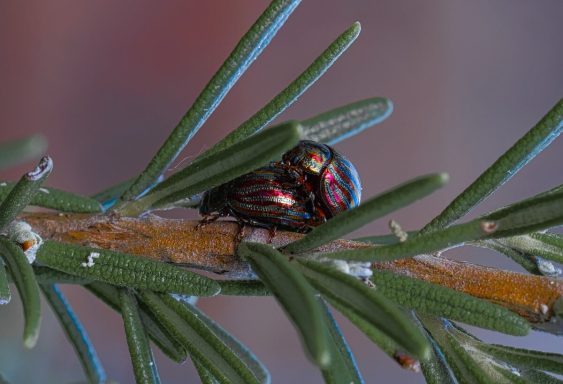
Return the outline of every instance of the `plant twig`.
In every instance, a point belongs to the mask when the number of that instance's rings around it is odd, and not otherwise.
[[[224,274],[231,278],[254,278],[249,265],[236,256],[236,248],[241,240],[272,244],[279,247],[299,239],[302,234],[277,230],[274,236],[268,229],[241,225],[232,221],[219,221],[200,226],[198,221],[166,219],[155,216],[148,216],[144,218],[129,218],[106,215],[83,215],[35,213],[19,217],[31,225],[43,238],[77,244],[103,248]],[[554,316],[554,303],[563,296],[563,282],[557,279],[506,271],[424,255],[408,259],[374,264],[375,270],[386,270],[416,278],[492,301],[518,313],[534,324],[536,328],[551,329],[562,326],[550,321]],[[317,252],[332,252],[340,250],[365,248],[373,245],[347,240],[336,240],[316,249]]]

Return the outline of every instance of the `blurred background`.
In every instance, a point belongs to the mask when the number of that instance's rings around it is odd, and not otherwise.
[[[300,5],[270,45],[239,82],[180,157],[185,160],[192,159],[245,120],[298,75],[336,36],[357,20],[362,22],[363,32],[350,50],[293,106],[277,121],[306,118],[337,106],[368,97],[385,96],[393,100],[396,112],[384,123],[336,145],[338,149],[356,164],[364,184],[363,197],[367,198],[417,175],[439,171],[450,172],[451,184],[429,198],[391,216],[409,230],[424,225],[543,116],[563,95],[563,3],[557,0],[433,1],[377,0],[309,0]],[[63,0],[49,1],[0,1],[0,142],[40,132],[47,137],[55,168],[46,185],[89,195],[139,173],[237,42],[268,4],[264,1],[85,1]],[[200,300],[201,308],[249,346],[268,366],[276,383],[321,383],[323,378],[304,356],[295,332],[273,299],[217,298]],[[84,380],[79,363],[46,304],[39,345],[32,351],[23,350],[21,308],[16,294],[12,304],[0,307],[0,370],[12,383],[76,383]],[[110,378],[126,384],[134,381],[120,317],[79,288],[63,287],[90,334]],[[562,182],[563,142],[559,139],[476,211],[475,215],[547,189]],[[343,319],[342,324],[367,383],[423,383],[422,375],[402,370]],[[491,341],[563,352],[560,340],[533,331],[527,338],[506,337],[492,332],[476,331],[477,335]],[[156,353],[163,383],[198,382],[190,362],[179,366]],[[499,255],[474,249],[455,249],[447,257],[521,270]],[[387,218],[363,228],[357,235],[388,233]],[[0,180],[15,179],[32,167],[31,163],[0,174]]]

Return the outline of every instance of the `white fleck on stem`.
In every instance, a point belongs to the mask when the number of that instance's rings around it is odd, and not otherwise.
[[[366,279],[372,276],[371,263],[369,262],[357,262],[341,260],[327,259],[323,259],[323,261],[329,264],[339,271],[352,276],[356,277],[360,279]]]
[[[491,234],[495,232],[497,230],[498,226],[496,222],[492,221],[482,221],[480,224],[480,226],[483,232],[484,232],[487,234]]]
[[[94,259],[98,258],[100,255],[100,253],[96,252],[90,252],[89,256],[88,254],[87,262],[85,262],[81,263],[81,266],[87,268],[93,267],[95,264],[95,263]]]
[[[562,270],[561,269],[556,267],[551,261],[536,256],[535,258],[535,262],[537,266],[540,273],[546,276],[556,277],[561,275],[562,274]]]
[[[393,235],[397,237],[399,240],[399,242],[405,242],[408,238],[408,234],[402,228],[399,223],[392,219],[389,223],[389,227]]]
[[[29,263],[32,264],[35,260],[37,251],[43,242],[43,240],[40,235],[33,231],[32,227],[27,222],[21,221],[14,221],[6,228],[4,234],[11,240],[19,244],[27,258]]]

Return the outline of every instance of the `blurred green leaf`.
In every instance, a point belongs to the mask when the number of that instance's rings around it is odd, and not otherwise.
[[[122,200],[132,200],[148,188],[169,166],[221,102],[228,92],[241,76],[269,43],[299,3],[299,0],[274,0],[262,14],[240,41],[209,82],[205,87],[196,100],[161,147],[145,169],[122,196]]]
[[[322,369],[324,379],[326,384],[339,384],[343,383],[352,384],[363,384],[364,381],[359,371],[354,358],[344,337],[337,323],[323,299],[318,296],[318,300],[323,308],[324,319],[330,336],[331,358],[331,364],[326,368]]]
[[[346,51],[359,35],[361,29],[360,24],[356,22],[336,39],[330,46],[317,57],[311,65],[281,92],[250,118],[207,151],[200,156],[195,162],[196,162],[247,138],[265,127],[294,102],[331,67],[334,62],[339,58],[342,53]]]
[[[11,294],[8,283],[9,283],[8,278],[3,260],[0,257],[0,305],[4,305],[9,303],[11,299]]]
[[[462,322],[472,325],[513,335],[525,335],[529,332],[530,327],[526,320],[514,313],[502,307],[484,300],[447,288],[416,279],[384,271],[376,271],[371,279],[377,288],[384,296],[402,306],[430,315],[435,315]]]
[[[463,216],[507,181],[531,160],[550,144],[563,131],[563,98],[529,131],[520,139],[443,210],[440,214],[424,227],[421,233],[425,233],[446,227]]]
[[[177,342],[173,336],[169,334],[164,326],[160,324],[153,314],[140,302],[140,316],[150,338],[161,350],[164,354],[172,360],[178,363],[184,362],[187,357],[187,353],[181,344]],[[121,314],[120,302],[118,288],[104,283],[95,282],[87,285],[84,287],[114,310]]]
[[[10,383],[0,372],[0,384],[10,384]]]
[[[33,160],[42,156],[47,148],[47,142],[43,135],[37,134],[22,139],[18,139],[8,142],[0,144],[0,169],[4,169],[16,165],[24,163],[28,161]]]
[[[263,166],[269,161],[278,157],[284,152],[298,143],[300,136],[300,125],[295,122],[288,122],[273,128],[269,129],[214,154],[195,164],[191,164],[162,182],[148,194],[136,201],[125,205],[118,211],[125,215],[138,215],[150,207],[163,208],[210,188],[224,183],[234,178]]]
[[[127,342],[137,384],[147,384],[160,383],[160,380],[148,341],[147,334],[140,317],[137,302],[132,292],[126,288],[121,288],[119,291],[120,304]]]
[[[63,212],[82,213],[95,213],[103,211],[100,203],[93,199],[88,197],[78,195],[58,189],[52,188],[41,187],[38,191],[32,198],[28,205],[30,205],[53,209]],[[5,182],[0,184],[0,201],[3,201],[10,193],[16,184],[16,183]]]
[[[301,122],[303,126],[304,138],[315,141],[333,145],[337,143],[387,119],[391,114],[393,110],[393,104],[389,99],[381,97],[375,97],[362,100],[339,107],[308,119]]]
[[[283,247],[283,250],[290,253],[298,253],[312,249],[341,237],[353,231],[374,220],[406,206],[430,194],[447,183],[448,179],[447,174],[435,174],[419,177],[393,188],[392,189],[372,198],[353,209],[343,212],[327,221],[327,222],[315,228],[309,233],[300,239]]]
[[[21,299],[23,306],[25,320],[24,329],[24,346],[32,349],[35,345],[39,334],[41,319],[41,315],[39,289],[33,270],[26,256],[20,247],[3,236],[0,236],[0,255],[6,264],[13,279]]]
[[[67,338],[73,347],[79,359],[85,374],[89,382],[102,384],[106,382],[106,375],[95,350],[85,330],[59,288],[55,285],[39,285],[51,308],[56,316],[64,331]]]
[[[244,242],[238,248],[238,254],[249,262],[255,272],[267,288],[271,291],[298,331],[305,349],[312,361],[320,367],[328,367],[331,361],[327,329],[323,319],[322,309],[316,298],[316,292],[307,282],[303,275],[291,266],[286,257],[269,245]]]
[[[370,288],[356,278],[341,272],[332,267],[319,263],[298,258],[297,260],[305,276],[316,289],[328,299],[331,304],[335,303],[339,306],[343,306],[354,312],[358,316],[375,327],[405,350],[415,356],[420,358],[426,355],[429,347],[425,339],[414,324],[406,317],[400,309],[382,295],[378,290]]]
[[[43,181],[47,178],[51,171],[53,166],[52,160],[48,157],[43,157],[40,161],[36,169],[25,174],[21,178],[15,186],[11,190],[6,197],[0,204],[0,230],[4,229],[7,225],[11,223],[16,217],[30,202],[39,189]]]
[[[46,266],[74,275],[115,285],[134,288],[201,296],[211,296],[217,294],[220,288],[215,281],[182,268],[165,263],[123,253],[101,249],[61,243],[55,241],[47,240],[42,245],[37,252],[37,261]]]
[[[213,375],[220,383],[233,384],[261,383],[254,373],[237,354],[226,345],[220,335],[216,334],[209,326],[206,319],[202,318],[192,311],[193,307],[188,304],[181,303],[165,294],[158,295],[149,291],[140,291],[140,298],[150,310],[174,337],[178,341],[187,349],[191,357],[197,359],[199,363]]]

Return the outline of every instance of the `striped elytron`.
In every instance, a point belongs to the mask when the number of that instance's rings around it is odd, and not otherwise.
[[[283,162],[302,169],[308,176],[307,180],[316,196],[321,202],[329,217],[358,206],[361,198],[361,181],[355,168],[350,161],[327,145],[309,141],[301,141],[297,146],[283,155]]]
[[[340,212],[359,206],[361,194],[361,183],[356,169],[348,160],[328,146],[310,141],[301,141],[297,146],[284,154],[281,162],[273,162],[269,165],[239,177],[227,183],[207,191],[204,196],[200,208],[200,214],[207,216],[216,213],[220,216],[228,215],[250,224],[268,227],[279,227],[301,232],[306,232]]]

